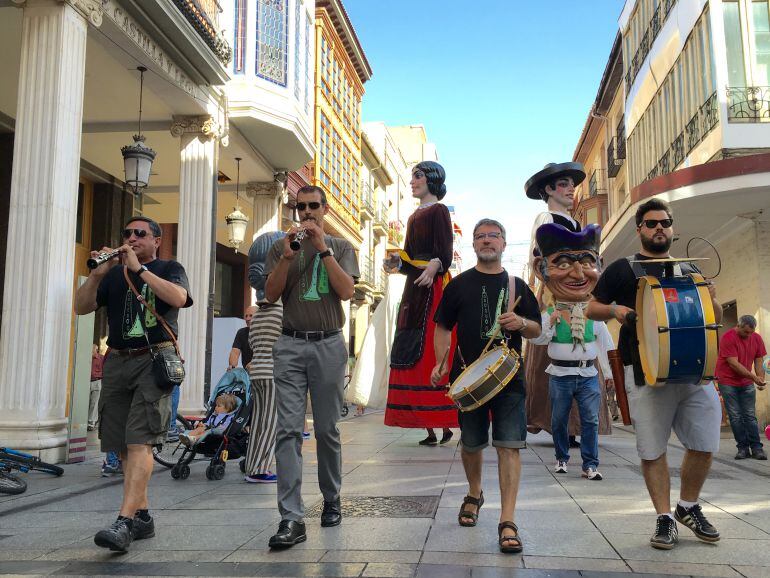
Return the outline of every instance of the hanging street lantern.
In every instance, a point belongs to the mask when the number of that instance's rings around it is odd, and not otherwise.
[[[132,189],[135,195],[141,195],[142,191],[148,186],[149,179],[153,162],[156,156],[156,152],[144,144],[145,138],[141,133],[142,98],[143,96],[143,75],[147,68],[140,66],[136,68],[140,73],[139,117],[138,128],[138,134],[133,136],[134,144],[125,146],[120,149],[124,160],[125,182],[127,186]]]
[[[230,245],[234,247],[236,253],[239,247],[244,241],[247,226],[249,219],[241,210],[239,204],[239,175],[241,158],[236,157],[237,167],[236,192],[236,205],[233,211],[225,217],[228,230],[228,238]]]

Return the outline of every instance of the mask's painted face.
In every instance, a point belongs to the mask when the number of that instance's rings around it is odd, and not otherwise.
[[[581,302],[587,300],[597,283],[600,271],[599,257],[594,251],[580,250],[578,251],[558,251],[544,259],[540,258],[535,263],[537,277],[544,281],[556,300],[570,302]]]
[[[563,177],[556,180],[554,189],[550,186],[546,186],[545,190],[549,198],[552,198],[563,211],[567,212],[572,208],[575,189],[575,185],[572,177]]]

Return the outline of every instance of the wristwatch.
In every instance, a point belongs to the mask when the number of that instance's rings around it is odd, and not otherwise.
[[[324,259],[325,257],[334,256],[334,253],[332,248],[327,248],[326,250],[320,253],[319,254],[320,259]]]
[[[141,276],[144,272],[148,271],[148,269],[145,265],[141,265],[139,269],[138,270],[134,272],[138,277],[142,277]]]

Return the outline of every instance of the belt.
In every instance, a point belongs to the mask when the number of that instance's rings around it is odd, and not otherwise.
[[[296,339],[301,339],[307,341],[317,341],[325,339],[325,338],[337,335],[341,333],[341,329],[330,330],[326,331],[296,331],[285,328],[282,329],[282,334],[292,337]]]
[[[137,357],[149,353],[154,350],[162,349],[168,347],[173,347],[173,342],[169,341],[165,341],[145,347],[140,348],[110,349],[110,353],[113,353],[117,355],[131,357]]]
[[[596,359],[586,360],[556,360],[552,359],[551,364],[555,366],[562,367],[585,368],[589,367],[593,365]]]

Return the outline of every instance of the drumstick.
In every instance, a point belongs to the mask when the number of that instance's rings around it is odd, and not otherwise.
[[[440,376],[441,375],[443,371],[445,362],[447,361],[449,350],[450,352],[451,345],[447,347],[447,348],[440,364],[438,372]]]
[[[479,357],[483,356],[487,351],[492,342],[497,338],[501,331],[501,327],[498,321],[496,331],[489,340],[486,345],[484,349]],[[516,306],[519,302],[522,296],[518,296],[514,302],[511,308],[512,313]]]

